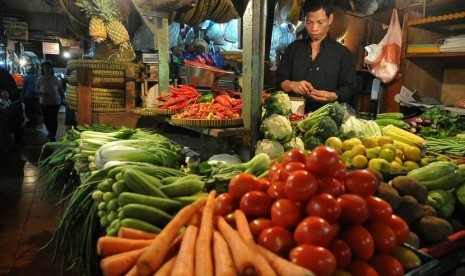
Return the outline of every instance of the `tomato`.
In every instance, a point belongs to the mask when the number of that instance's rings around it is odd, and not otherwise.
[[[383,253],[379,254],[376,254],[369,262],[378,273],[382,276],[399,276],[404,275],[404,270],[402,264],[395,258],[387,254]]]
[[[348,173],[345,179],[344,183],[346,192],[359,195],[364,198],[368,196],[373,195],[377,188],[379,183],[375,175],[369,171],[362,169],[358,169],[360,170],[355,170]]]
[[[233,198],[231,194],[229,193],[224,193],[220,195],[215,199],[215,214],[217,215],[224,216],[230,213],[239,208],[239,202]]]
[[[336,259],[332,253],[328,250],[322,247],[314,246],[315,245],[303,244],[305,245],[300,245],[292,249],[289,255],[289,260],[294,263],[301,266],[306,268],[313,272],[319,276],[328,276],[333,274],[336,269]]]
[[[325,177],[323,178],[319,178],[318,181],[318,193],[327,193],[335,197],[337,197],[340,195],[345,193],[345,190],[344,183],[335,178]]]
[[[338,165],[334,172],[332,177],[333,177],[343,182],[345,180],[347,173],[346,167],[342,161],[340,161],[339,160]]]
[[[267,189],[267,193],[272,199],[276,200],[282,198],[286,198],[285,192],[284,191],[284,187],[285,183],[281,181],[276,181],[272,183],[271,184]]]
[[[337,201],[341,209],[341,214],[340,218],[341,222],[355,224],[360,224],[364,222],[368,219],[369,215],[369,211],[368,206],[365,200],[361,197],[357,195],[353,194],[344,194],[338,197]]]
[[[291,162],[299,162],[305,164],[306,164],[306,159],[307,159],[304,151],[300,149],[294,148],[285,153],[281,162],[284,165]]]
[[[277,254],[286,259],[289,253],[289,252],[295,244],[291,232],[285,228],[277,226],[273,226],[265,229],[260,233],[258,240],[258,244]]]
[[[258,217],[265,217],[269,216],[271,207],[274,201],[265,193],[260,191],[250,191],[243,195],[240,201],[240,208],[247,216]]]
[[[351,264],[352,258],[352,253],[348,244],[344,240],[338,239],[334,239],[331,243],[328,248],[336,258],[338,268],[346,268]]]
[[[379,276],[378,272],[370,265],[366,262],[361,260],[354,260],[356,261],[352,262],[349,269],[350,273],[352,273],[353,276]]]
[[[297,244],[310,244],[325,247],[329,245],[333,237],[330,224],[325,220],[321,218],[313,216],[309,216],[301,221],[297,226],[294,232],[294,239]]]
[[[271,211],[271,220],[273,224],[277,226],[281,226],[287,228],[292,228],[296,226],[300,222],[301,216],[301,207],[296,204],[292,201],[287,199],[279,199],[272,204]]]
[[[228,214],[224,217],[226,221],[231,227],[236,228],[236,222],[234,217],[234,213],[229,213],[231,214]]]
[[[395,232],[389,227],[387,223],[379,222],[372,222],[366,225],[366,227],[370,233],[373,238],[374,244],[376,251],[385,253],[389,253],[393,252],[397,245]]]
[[[309,172],[305,170],[300,170],[291,173],[287,179],[284,186],[284,191],[287,198],[291,200],[298,201],[305,201],[312,197],[317,191],[318,187],[317,181],[313,175]]]
[[[229,192],[235,200],[240,200],[244,194],[250,191],[259,191],[260,189],[260,184],[258,180],[258,178],[253,175],[246,173],[240,173],[232,178],[229,184]]]
[[[260,187],[260,191],[262,191],[266,193],[268,189],[271,184],[270,180],[267,178],[261,178],[259,179]]]
[[[408,225],[403,219],[396,215],[391,215],[391,219],[388,223],[388,224],[394,232],[396,236],[396,240],[398,245],[402,245],[409,236],[410,231]]]
[[[273,224],[270,219],[266,218],[258,218],[253,220],[249,223],[249,227],[252,234],[256,241],[258,238],[261,232],[265,229],[273,226]]]
[[[329,147],[323,146],[318,146],[313,150],[307,160],[306,164],[311,173],[319,177],[332,177],[339,167],[339,163],[340,159],[338,153],[333,149]]]
[[[280,175],[283,168],[283,165],[280,163],[273,163],[270,168],[269,171],[268,177],[271,183],[273,183],[280,180]]]
[[[339,224],[335,223],[330,225],[331,226],[331,230],[330,234],[332,240],[333,239],[340,233],[341,228]]]
[[[393,213],[392,207],[389,203],[382,199],[374,196],[369,196],[365,198],[369,211],[369,221],[372,221],[389,222]]]
[[[349,245],[351,249],[353,256],[366,261],[370,259],[373,255],[374,251],[374,242],[372,237],[370,233],[367,229],[360,225],[356,225],[347,229],[344,235],[344,239]]]
[[[298,162],[290,162],[285,165],[281,172],[280,179],[281,180],[284,182],[285,182],[291,173],[295,171],[302,170],[307,170],[305,164]]]
[[[308,216],[315,216],[320,217],[324,219],[330,223],[335,223],[339,219],[341,212],[340,206],[335,198],[329,194],[325,193],[321,193],[323,194],[318,194],[312,197],[308,202],[306,206],[306,212]]]

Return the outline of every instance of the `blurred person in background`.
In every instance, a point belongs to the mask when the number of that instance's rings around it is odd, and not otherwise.
[[[34,66],[31,66],[27,71],[27,75],[23,79],[23,90],[24,96],[23,100],[25,105],[25,114],[28,120],[25,126],[32,127],[37,126],[38,120],[37,122],[38,110],[38,105],[37,98],[35,94],[35,82],[37,78],[36,70]]]
[[[6,126],[6,130],[14,135],[14,148],[19,148],[24,143],[23,130],[22,126],[24,118],[23,115],[23,109],[21,99],[21,97],[14,79],[12,75],[5,69],[0,67],[0,91],[7,91],[3,93],[3,100],[8,103],[8,107],[5,108],[2,115],[4,122]]]
[[[38,77],[35,83],[35,88],[36,94],[39,98],[39,102],[42,111],[44,123],[48,132],[47,137],[52,141],[56,141],[56,134],[58,126],[58,114],[60,106],[62,100],[61,97],[62,83],[60,79],[54,75],[53,65],[50,61],[46,61],[41,64],[41,76]]]

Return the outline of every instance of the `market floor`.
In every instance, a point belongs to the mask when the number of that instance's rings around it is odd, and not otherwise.
[[[45,126],[41,129],[25,128],[25,145],[5,156],[0,156],[0,275],[60,275],[60,258],[52,265],[54,247],[52,246],[44,250],[39,250],[51,237],[58,224],[63,211],[63,206],[58,204],[60,198],[43,199],[44,183],[37,183],[38,172],[37,163],[42,145],[47,142]],[[66,131],[64,123],[64,113],[59,113],[59,125],[57,138],[61,137]]]

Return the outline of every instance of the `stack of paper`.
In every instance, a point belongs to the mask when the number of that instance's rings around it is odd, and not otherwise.
[[[456,36],[450,37],[440,41],[440,45],[441,44],[439,48],[441,52],[464,52],[465,50],[465,35],[460,35]]]

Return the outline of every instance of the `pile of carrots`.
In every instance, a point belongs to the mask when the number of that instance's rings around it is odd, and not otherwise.
[[[142,231],[121,227],[117,237],[101,237],[98,242],[97,251],[102,258],[100,264],[102,271],[104,275],[206,275],[219,275],[223,276],[234,275],[315,275],[312,272],[278,256],[255,243],[246,217],[241,210],[235,210],[234,217],[237,230],[227,223],[223,217],[214,215],[216,191],[212,190],[207,198],[200,198],[190,205],[183,208],[165,227],[159,234],[146,233]]]

